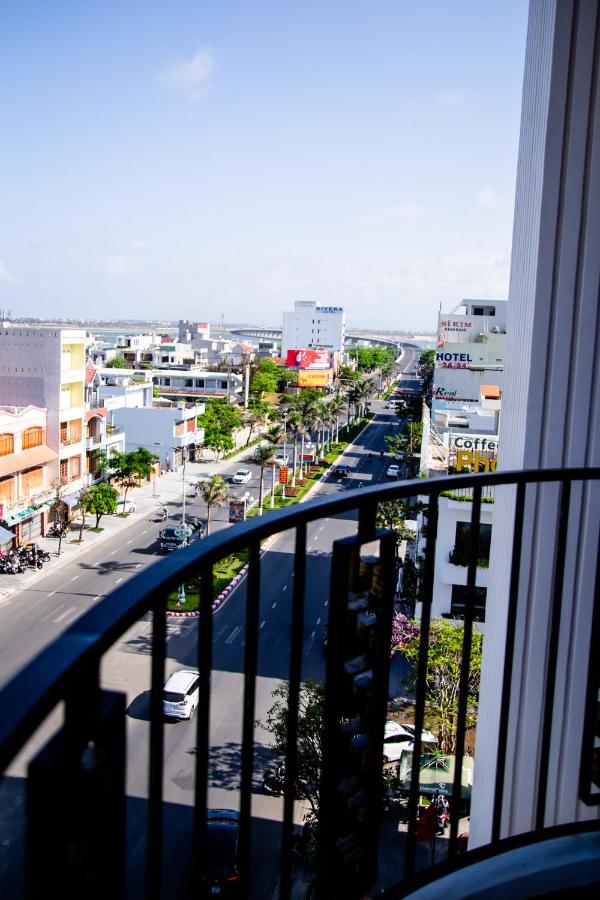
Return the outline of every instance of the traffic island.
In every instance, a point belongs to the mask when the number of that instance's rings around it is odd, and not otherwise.
[[[213,610],[219,606],[244,574],[249,552],[245,550],[231,555],[216,563],[213,568]],[[200,594],[200,579],[192,579],[183,586],[184,590],[178,589],[170,593],[167,602],[167,614],[176,617],[197,616],[199,612]]]

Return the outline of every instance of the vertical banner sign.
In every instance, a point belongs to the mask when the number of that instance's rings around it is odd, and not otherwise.
[[[279,483],[283,485],[288,484],[288,467],[281,466],[279,470]]]
[[[245,521],[246,515],[246,502],[245,497],[241,499],[231,499],[229,505],[229,523],[233,524]]]

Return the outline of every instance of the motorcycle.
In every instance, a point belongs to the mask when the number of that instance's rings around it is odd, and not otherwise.
[[[285,785],[285,765],[280,765],[275,768],[267,767],[264,772],[263,779],[263,790],[267,793],[273,796],[280,796],[284,793]]]
[[[165,522],[167,520],[168,516],[168,511],[166,507],[163,507],[160,514],[160,520],[161,522]]]
[[[444,795],[440,795],[434,800],[436,811],[436,819],[437,833],[443,835],[450,823],[449,814],[449,805]]]

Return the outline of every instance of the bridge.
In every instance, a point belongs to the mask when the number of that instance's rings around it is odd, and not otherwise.
[[[414,347],[418,346],[413,342],[418,338],[435,340],[435,336],[397,334],[386,332],[385,335],[371,330],[356,330],[351,333],[347,332],[346,337],[347,342],[368,341],[374,343],[399,347],[403,345]],[[230,333],[241,338],[250,338],[281,341],[282,330],[274,328],[251,327],[229,328]]]

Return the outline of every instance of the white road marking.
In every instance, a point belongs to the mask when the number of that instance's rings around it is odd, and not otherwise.
[[[307,550],[310,551],[311,551],[312,547],[312,545],[308,545]]]
[[[133,541],[133,539],[131,539],[126,542],[127,546],[128,545],[132,543]]]
[[[311,641],[313,638],[314,640],[315,634],[316,636],[316,632],[314,629],[310,636]]]
[[[241,626],[235,626],[227,639],[226,639],[225,643],[231,645],[241,631]]]
[[[321,620],[320,616],[316,621],[316,624],[320,626]]]
[[[144,534],[145,534],[152,530],[151,528],[145,530],[141,533]]]
[[[110,556],[114,555],[117,551],[117,549],[114,550],[109,553]]]
[[[272,609],[276,608],[277,604],[276,600],[272,605]]]
[[[116,580],[115,584],[117,584],[123,581],[123,578],[121,577]]]
[[[287,585],[284,585],[282,588],[282,592],[285,592],[287,589]]]
[[[266,624],[266,620],[263,620],[260,625],[260,629],[263,629]]]
[[[67,617],[73,612],[77,610],[77,607],[70,607],[63,613],[59,616],[54,619],[53,621],[54,625],[59,623]]]
[[[78,579],[79,577],[79,575],[76,575],[71,578],[71,580],[72,582]]]
[[[55,593],[56,595],[56,591],[53,591],[51,592],[46,596],[50,597],[54,595]]]
[[[142,567],[142,565],[143,564],[139,563],[135,565],[135,568],[138,569]]]
[[[94,597],[92,602],[94,602],[100,599],[103,595],[98,595]]]
[[[324,606],[327,607],[328,605],[328,600],[325,600],[324,602]]]

